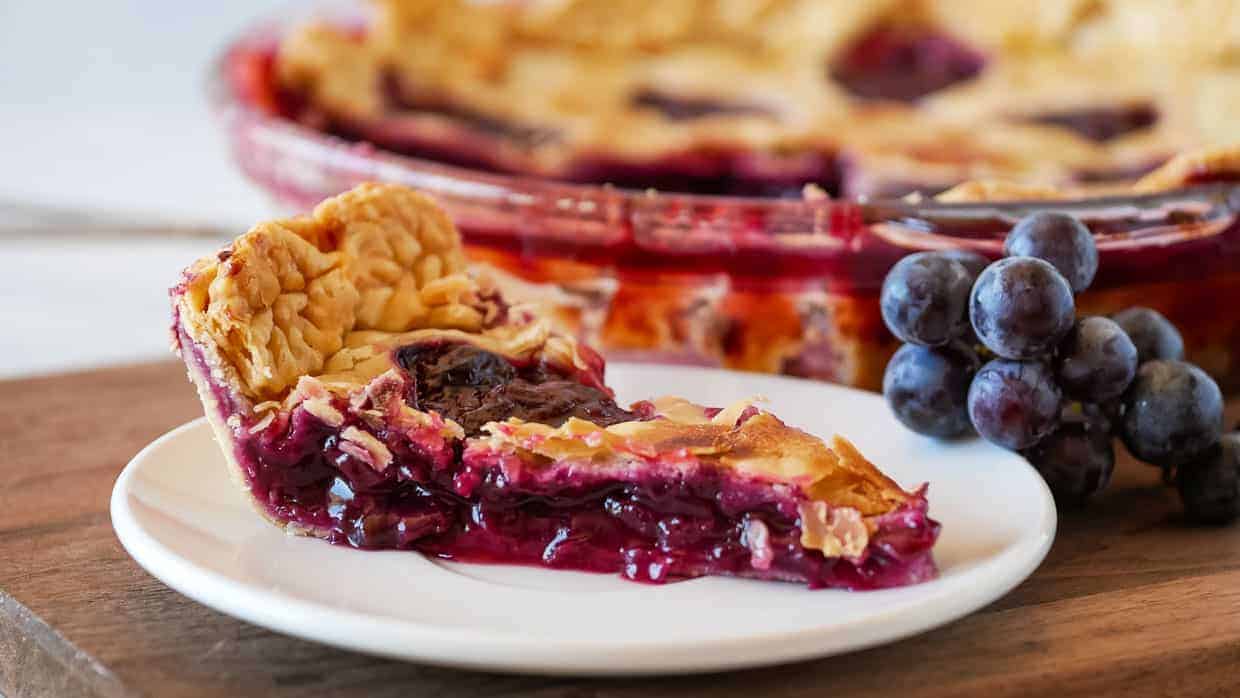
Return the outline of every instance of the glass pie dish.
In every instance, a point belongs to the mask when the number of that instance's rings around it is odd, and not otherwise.
[[[887,359],[897,346],[879,317],[877,295],[886,271],[900,257],[917,250],[956,247],[998,256],[1004,235],[1017,219],[1044,208],[1071,212],[1089,225],[1097,237],[1102,260],[1096,282],[1079,302],[1084,312],[1100,314],[1139,304],[1155,308],[1172,320],[1184,335],[1188,358],[1212,373],[1229,392],[1240,387],[1240,306],[1226,301],[1240,296],[1240,181],[1218,176],[1185,179],[1186,187],[1154,194],[1102,196],[1071,200],[949,203],[927,199],[833,199],[812,194],[796,199],[688,194],[558,182],[467,168],[398,154],[315,130],[292,119],[272,88],[276,42],[291,23],[285,20],[257,27],[232,43],[217,63],[209,83],[211,100],[240,169],[285,208],[301,210],[367,180],[407,184],[434,195],[457,222],[474,263],[490,267],[509,296],[539,305],[569,331],[612,358],[709,365],[806,377],[877,389]]]

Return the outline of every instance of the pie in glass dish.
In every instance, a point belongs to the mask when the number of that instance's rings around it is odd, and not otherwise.
[[[904,254],[953,245],[996,256],[1014,221],[1036,210],[1069,210],[1095,231],[1103,261],[1099,279],[1079,301],[1090,314],[1109,314],[1134,304],[1149,305],[1173,321],[1184,335],[1187,356],[1232,391],[1240,389],[1240,312],[1212,303],[1239,291],[1240,133],[1230,115],[1240,112],[1240,4],[1231,0],[1051,0],[1023,5],[962,0],[727,0],[356,0],[337,15],[291,16],[254,28],[219,57],[212,96],[242,171],[282,203],[300,211],[363,180],[397,181],[433,191],[461,229],[473,264],[489,264],[509,300],[541,303],[560,328],[612,357],[676,362],[821,379],[876,390],[896,345],[880,318],[877,296],[887,270]]]
[[[493,171],[661,191],[799,197],[806,183],[839,197],[898,197],[914,191],[930,196],[966,182],[1003,182],[990,194],[1067,197],[1130,190],[1144,175],[1177,155],[1240,144],[1232,116],[1240,107],[1240,4],[1224,0],[1153,3],[1143,0],[1048,0],[1020,5],[972,0],[746,0],[735,2],[688,0],[374,0],[368,21],[355,25],[310,22],[282,37],[273,59],[274,91],[267,100],[303,124],[401,153]],[[965,190],[974,196],[987,187],[974,185]]]
[[[398,185],[365,184],[321,204],[308,216],[258,224],[219,253],[192,264],[172,291],[174,348],[185,361],[233,476],[260,514],[287,531],[366,549],[408,549],[451,560],[510,563],[614,573],[646,583],[706,575],[728,575],[805,583],[811,587],[870,589],[917,583],[937,575],[931,551],[940,526],[927,516],[926,487],[906,492],[838,435],[828,443],[792,427],[747,399],[716,409],[669,396],[621,407],[604,381],[604,362],[592,349],[557,331],[531,307],[510,303],[486,277],[469,273],[456,228],[430,198]]]

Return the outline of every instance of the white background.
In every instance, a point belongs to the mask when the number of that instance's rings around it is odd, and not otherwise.
[[[258,189],[243,179],[229,161],[206,104],[205,79],[212,60],[228,39],[252,22],[288,5],[270,0],[216,0],[210,3],[133,0],[61,3],[38,0],[0,1],[0,204],[51,205],[151,225],[208,225],[235,234],[273,211]],[[88,237],[0,234],[0,377],[167,357],[167,290],[180,267],[219,244],[218,240],[155,235],[123,239],[98,230]]]

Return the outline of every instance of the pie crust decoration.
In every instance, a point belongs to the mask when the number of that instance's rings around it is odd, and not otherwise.
[[[487,278],[467,272],[457,230],[430,198],[399,185],[366,184],[320,204],[309,216],[259,224],[219,253],[192,264],[172,291],[173,346],[186,363],[233,476],[262,516],[288,531],[360,548],[402,548],[451,559],[528,564],[616,573],[641,581],[719,574],[804,582],[813,587],[874,588],[916,583],[936,575],[931,549],[940,527],[928,517],[925,488],[905,492],[838,435],[829,444],[782,422],[747,399],[719,410],[669,396],[620,407],[603,380],[604,362],[593,350],[558,332],[533,307],[510,304]]]
[[[840,196],[900,196],[916,190],[928,196],[969,181],[996,181],[1071,196],[1129,191],[1144,175],[1180,154],[1240,146],[1232,115],[1240,108],[1240,3],[1229,0],[1152,3],[1141,0],[1049,0],[1020,6],[976,0],[877,0],[869,2],[794,0],[707,2],[696,0],[561,1],[375,0],[373,18],[364,28],[310,22],[283,39],[276,57],[276,80],[303,122],[395,150],[489,169],[558,179],[709,193],[795,196],[807,182]]]

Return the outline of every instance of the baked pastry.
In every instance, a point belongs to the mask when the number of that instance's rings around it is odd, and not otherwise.
[[[259,224],[221,252],[192,264],[172,291],[174,347],[185,361],[233,475],[261,514],[285,530],[360,548],[402,548],[450,559],[518,563],[607,572],[643,581],[716,574],[805,582],[813,587],[878,588],[919,582],[936,575],[931,550],[940,526],[928,517],[924,488],[905,492],[838,436],[829,444],[779,421],[746,399],[719,410],[668,397],[621,407],[603,381],[603,360],[589,348],[555,332],[531,309],[511,304],[485,279],[468,275],[457,230],[429,198],[397,185],[367,184],[320,204],[309,216]]]
[[[1178,153],[1240,143],[1231,115],[1240,110],[1240,2],[1222,0],[1152,3],[1141,0],[1051,0],[1020,6],[974,0],[752,0],[741,2],[698,0],[532,0],[374,0],[374,18],[363,28],[311,23],[283,38],[275,59],[276,101],[287,114],[310,125],[397,151],[501,172],[683,192],[798,196],[807,182],[838,196],[900,196],[916,190],[929,195],[970,180],[1001,180],[1034,191],[1080,190],[1095,193],[1124,188]]]
[[[1182,201],[1101,202],[1096,196],[1157,194],[1207,182],[1240,182],[1240,135],[1229,117],[1240,105],[1236,0],[1193,0],[1160,4],[1136,0],[1052,0],[1019,6],[973,0],[750,0],[732,1],[360,0],[376,9],[366,20],[263,29],[233,47],[220,63],[231,144],[243,169],[283,202],[301,209],[364,178],[389,179],[438,187],[465,236],[472,261],[492,265],[508,299],[536,301],[560,329],[617,358],[629,356],[812,377],[876,390],[895,344],[878,315],[877,295],[884,273],[900,255],[945,241],[917,234],[929,230],[991,252],[1027,203],[1087,198],[1097,231],[1132,230],[1147,250],[1127,250],[1118,238],[1103,242],[1103,275],[1080,304],[1103,315],[1138,301],[1167,315],[1184,333],[1188,355],[1231,391],[1240,390],[1240,313],[1200,311],[1240,287],[1234,256],[1236,230],[1208,237],[1235,207],[1223,194],[1194,192]],[[542,190],[542,178],[678,191],[797,197],[796,203],[647,195],[592,186]],[[506,184],[519,196],[496,199],[495,179],[391,157],[387,150],[516,175]],[[894,206],[862,197],[922,193]],[[1152,237],[1174,231],[1177,241],[1164,247]],[[308,133],[293,121],[345,140]],[[835,238],[848,247],[818,249]]]

